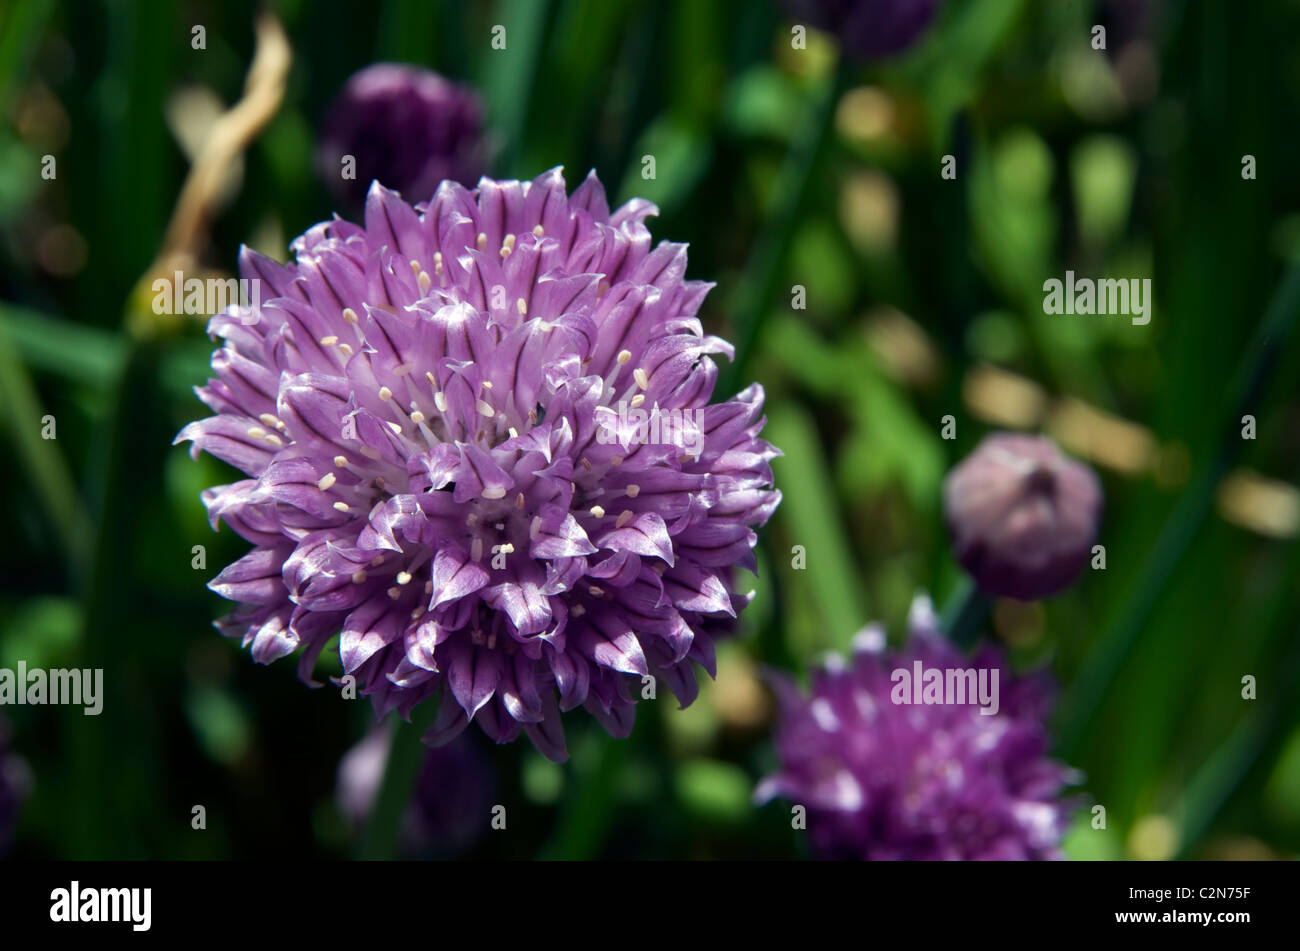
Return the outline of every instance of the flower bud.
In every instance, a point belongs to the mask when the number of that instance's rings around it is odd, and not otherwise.
[[[1055,593],[1070,585],[1087,562],[1097,536],[1102,500],[1100,482],[1091,468],[1064,455],[1050,439],[1024,434],[996,433],[984,439],[974,452],[948,474],[944,487],[945,516],[955,557],[983,590],[994,595],[1032,601]]]

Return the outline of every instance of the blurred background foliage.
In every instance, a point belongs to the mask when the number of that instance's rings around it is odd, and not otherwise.
[[[1067,847],[1074,858],[1293,857],[1300,848],[1300,547],[1300,342],[1288,332],[1300,303],[1300,185],[1293,156],[1300,143],[1300,6],[1290,0],[1227,3],[1142,0],[968,0],[950,3],[913,51],[867,67],[839,62],[834,41],[814,32],[798,51],[779,5],[735,0],[502,0],[484,4],[278,0],[294,58],[283,107],[231,171],[203,264],[229,274],[241,242],[284,260],[289,240],[334,211],[312,165],[323,109],[352,72],[376,60],[416,62],[478,87],[487,102],[497,177],[528,177],[562,163],[572,184],[593,167],[620,201],[639,194],[660,205],[655,238],[690,242],[690,277],[718,281],[701,314],[707,328],[740,344],[739,365],[722,370],[726,395],[755,378],[768,389],[768,438],[787,453],[774,467],[785,500],[761,541],[758,598],[696,705],[642,704],[632,739],[614,742],[582,713],[568,718],[572,762],[553,766],[524,743],[486,748],[510,824],[455,853],[480,857],[794,857],[804,853],[784,805],[751,806],[753,782],[773,765],[763,664],[801,670],[875,617],[899,632],[916,589],[948,602],[963,586],[942,531],[942,475],[992,428],[1043,430],[1098,468],[1107,489],[1106,566],[1047,604],[997,603],[988,627],[1026,665],[1051,664],[1064,689],[1056,723],[1060,754],[1083,772],[1088,798],[1107,807],[1107,829],[1093,830],[1084,811]],[[155,256],[189,162],[216,113],[239,97],[253,49],[253,4],[21,1],[0,6],[0,387],[5,465],[0,468],[0,665],[105,667],[106,709],[15,707],[4,710],[35,781],[16,843],[16,858],[349,856],[356,842],[334,799],[339,758],[369,730],[370,708],[296,683],[293,662],[258,668],[208,625],[225,607],[203,585],[246,545],[207,526],[198,491],[230,480],[223,464],[169,443],[200,408],[189,388],[203,380],[212,346],[198,317],[161,317],[149,334],[131,333],[129,296]],[[1153,279],[1153,321],[1044,316],[1042,282],[1065,273]],[[507,50],[489,47],[492,25],[507,26]],[[1241,439],[1241,414],[1257,418],[1257,439]],[[1258,678],[1258,700],[1240,698],[1245,674]],[[57,439],[39,438],[44,414],[57,418]],[[191,808],[206,807],[208,829],[191,830]],[[206,27],[206,50],[191,49],[194,24]],[[192,568],[193,545],[206,545],[206,570]],[[1089,45],[1096,24],[1108,31],[1104,52]],[[956,440],[940,438],[943,416],[955,417]],[[1255,156],[1257,179],[1242,178],[1243,155]],[[642,179],[642,156],[656,157],[656,178]],[[804,546],[807,569],[792,568],[792,546]],[[45,154],[57,159],[55,180],[40,175]]]

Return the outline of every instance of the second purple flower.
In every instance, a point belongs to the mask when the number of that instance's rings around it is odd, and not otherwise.
[[[971,658],[941,636],[929,598],[920,595],[912,604],[907,642],[898,649],[887,648],[884,629],[873,624],[857,635],[851,659],[833,655],[813,672],[807,698],[785,673],[772,675],[782,712],[775,739],[780,768],[761,783],[755,795],[761,803],[778,796],[805,807],[812,852],[820,858],[847,860],[1038,860],[1064,857],[1059,847],[1079,798],[1061,792],[1080,778],[1074,771],[1047,756],[1050,742],[1046,722],[1055,692],[1045,674],[1013,675],[1001,650],[985,645]]]
[[[431,71],[403,64],[376,63],[350,77],[329,110],[318,151],[319,172],[336,199],[353,209],[362,206],[372,179],[403,194],[409,200],[426,200],[444,179],[469,184],[477,180],[487,166],[487,148],[484,137],[481,101],[472,90]],[[342,164],[349,156],[355,164],[353,179],[342,178]]]

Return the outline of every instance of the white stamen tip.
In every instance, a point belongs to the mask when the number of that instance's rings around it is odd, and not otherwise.
[[[488,486],[483,489],[481,495],[484,499],[495,500],[503,498],[506,494],[506,488],[502,486]]]
[[[336,476],[332,471],[324,475],[318,482],[318,488],[322,491],[327,491],[336,483]]]

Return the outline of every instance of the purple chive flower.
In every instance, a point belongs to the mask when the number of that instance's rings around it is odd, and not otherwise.
[[[256,547],[212,581],[213,591],[245,605],[219,624],[264,663],[304,648],[299,673],[307,679],[326,643],[340,630],[339,659],[382,716],[394,708],[404,716],[442,687],[439,711],[425,741],[444,743],[474,719],[498,743],[525,732],[547,757],[566,757],[560,713],[582,705],[616,736],[628,735],[645,676],[657,677],[686,705],[696,697],[695,662],[714,674],[713,642],[750,598],[729,590],[731,566],[754,568],[755,531],[779,504],[768,463],[778,452],[759,438],[763,392],[756,384],[721,404],[708,405],[718,372],[711,355],[732,353],[727,342],[704,334],[695,312],[712,284],[685,280],[686,246],[664,242],[653,248],[644,220],[657,209],[637,199],[611,213],[594,172],[570,197],[558,168],[527,182],[482,180],[474,192],[444,181],[428,206],[413,207],[377,183],[368,194],[364,227],[337,219],[314,227],[294,242],[295,263],[284,266],[244,248],[240,273],[266,287],[255,309],[234,308],[213,318],[209,331],[226,342],[213,356],[215,378],[196,392],[217,415],[189,425],[176,437],[241,469],[249,477],[203,493],[211,521],[225,523]]]
[[[911,45],[930,23],[938,5],[938,0],[785,0],[787,8],[792,16],[833,34],[839,38],[846,56],[861,60],[875,59],[896,53]]]
[[[781,710],[776,740],[780,771],[762,781],[755,795],[760,802],[777,796],[807,807],[807,829],[814,853],[820,858],[883,860],[995,860],[1056,858],[1073,803],[1059,797],[1063,787],[1077,780],[1074,772],[1046,757],[1049,740],[1045,724],[1052,692],[1044,675],[1014,676],[997,649],[987,645],[970,658],[940,635],[929,599],[920,596],[912,605],[909,642],[899,650],[886,649],[884,630],[874,625],[859,632],[849,661],[834,656],[812,675],[811,696],[806,700],[788,676],[773,675]],[[909,697],[896,670],[914,674],[919,661],[924,670],[986,670],[986,683],[995,684],[996,712],[985,716],[979,703],[902,703]]]
[[[318,150],[319,172],[337,199],[351,207],[361,207],[372,179],[403,194],[409,201],[426,201],[444,178],[470,185],[485,171],[486,158],[480,101],[472,91],[428,70],[400,64],[377,63],[352,75],[328,112]],[[355,157],[355,179],[342,178],[342,159],[346,154]]]
[[[1064,455],[1050,439],[1024,434],[996,433],[985,438],[975,451],[950,472],[944,483],[945,516],[955,556],[982,589],[994,595],[1032,601],[1055,593],[1072,583],[1088,561],[1097,536],[1103,496],[1098,478],[1090,468]]]
[[[473,737],[464,733],[445,746],[425,752],[414,792],[402,821],[401,849],[404,857],[457,854],[472,846],[489,826],[496,782],[490,761]],[[392,732],[381,727],[372,730],[364,739],[345,754],[339,763],[336,799],[340,811],[353,827],[361,830],[369,821],[380,787],[392,745]]]

